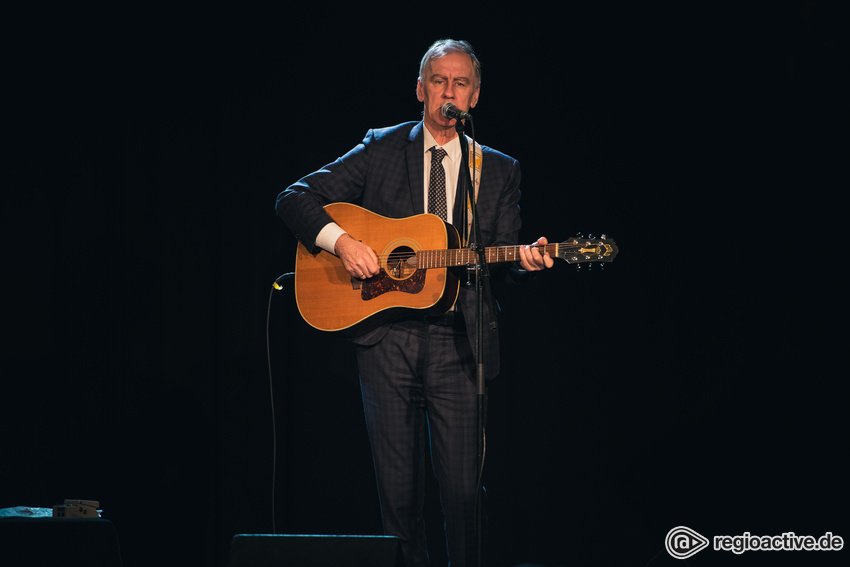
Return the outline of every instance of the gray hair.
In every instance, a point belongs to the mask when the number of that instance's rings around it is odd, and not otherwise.
[[[451,53],[466,54],[471,58],[474,72],[473,80],[475,89],[479,89],[481,82],[481,65],[472,47],[467,41],[448,39],[441,39],[432,44],[426,52],[421,61],[419,72],[419,79],[424,81],[424,76],[432,61],[443,57]]]

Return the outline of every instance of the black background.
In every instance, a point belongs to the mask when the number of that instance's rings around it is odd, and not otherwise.
[[[481,100],[474,112],[477,140],[518,158],[523,166],[523,241],[605,232],[621,246],[613,264],[580,272],[565,263],[521,287],[502,290],[503,373],[490,392],[486,480],[489,496],[489,564],[636,565],[673,563],[662,547],[667,530],[683,524],[705,535],[837,533],[848,539],[846,372],[836,363],[845,343],[839,226],[841,183],[832,175],[845,161],[846,14],[825,3],[800,1],[744,6],[689,5],[442,8],[339,8],[327,5],[272,10],[122,8],[12,13],[5,19],[3,197],[2,484],[0,506],[51,506],[67,498],[96,498],[119,531],[125,565],[224,565],[235,533],[375,534],[381,528],[352,348],[302,322],[289,287],[269,298],[273,279],[293,268],[295,240],[273,213],[274,198],[285,186],[346,152],[371,128],[419,118],[415,89],[419,57],[436,38],[453,37],[470,40],[484,64]],[[838,553],[702,551],[693,565],[771,563],[846,564],[847,550]],[[431,539],[439,539],[436,503],[429,504]],[[268,312],[275,428],[266,345]]]

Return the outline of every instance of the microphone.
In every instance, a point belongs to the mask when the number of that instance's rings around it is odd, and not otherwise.
[[[472,119],[472,116],[467,112],[460,110],[455,104],[451,102],[446,102],[442,107],[441,111],[442,115],[446,118],[452,119],[453,118],[459,120]]]

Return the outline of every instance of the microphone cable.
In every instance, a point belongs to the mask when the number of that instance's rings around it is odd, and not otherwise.
[[[271,497],[271,511],[272,533],[277,535],[275,503],[276,495],[277,455],[277,437],[276,416],[270,348],[270,319],[272,298],[275,292],[283,289],[281,284],[285,281],[294,278],[294,272],[284,274],[275,280],[271,288],[268,301],[266,323],[266,343],[269,386],[270,404],[272,423],[272,462]]]

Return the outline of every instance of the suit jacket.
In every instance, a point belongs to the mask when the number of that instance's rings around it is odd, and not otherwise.
[[[278,196],[276,210],[298,239],[310,250],[314,250],[316,237],[321,229],[332,220],[324,210],[324,205],[334,202],[347,202],[357,204],[375,213],[392,218],[401,218],[424,213],[424,173],[423,169],[424,139],[423,122],[409,122],[389,128],[370,130],[360,144],[332,163],[298,181]],[[477,207],[482,238],[486,246],[517,245],[520,227],[519,200],[520,166],[515,159],[483,145],[483,159]],[[489,313],[485,313],[485,366],[487,379],[495,377],[499,370],[498,353],[498,332],[489,329]],[[475,290],[461,286],[457,303],[465,318],[469,336],[475,353]],[[382,338],[392,322],[353,340],[359,344],[373,344]]]

